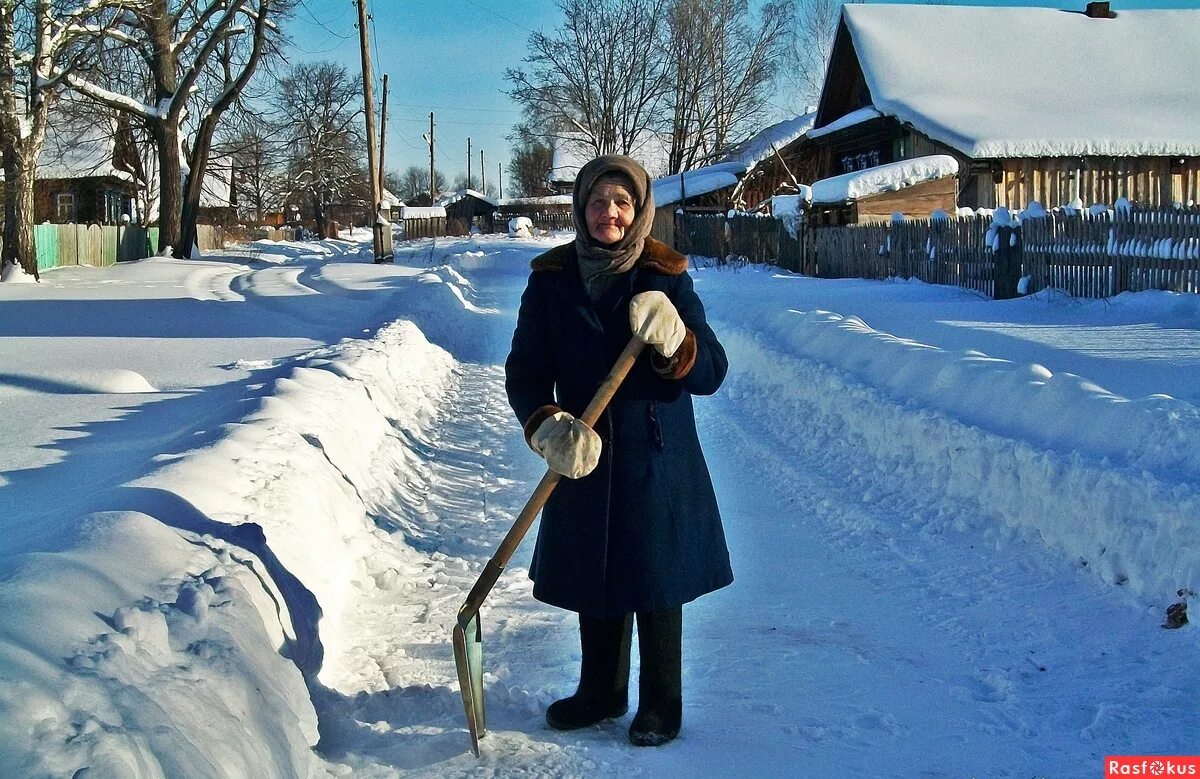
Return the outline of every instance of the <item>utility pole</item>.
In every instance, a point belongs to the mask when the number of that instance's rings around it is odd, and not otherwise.
[[[480,149],[479,153],[480,157],[481,183],[480,192],[486,196],[486,178],[485,155],[484,150]]]
[[[369,211],[374,235],[374,259],[376,263],[390,261],[390,226],[385,222],[380,225],[381,219],[378,211],[381,199],[380,185],[381,175],[376,155],[373,80],[367,25],[368,19],[366,0],[357,0],[358,20],[361,56],[368,159],[368,172],[372,201]]]
[[[430,157],[429,168],[430,172],[429,187],[430,205],[432,206],[435,196],[435,156],[434,113],[430,112],[430,127],[428,135],[423,136],[430,146]]]
[[[472,171],[471,167],[472,157],[472,149],[471,138],[469,135],[467,138],[467,189],[472,189]]]
[[[501,199],[503,198],[502,171],[502,164],[498,162],[497,164],[498,168],[498,198]]]
[[[381,200],[385,189],[385,160],[387,121],[387,111],[389,90],[388,79],[388,74],[383,74],[382,96],[378,169],[378,191]]]

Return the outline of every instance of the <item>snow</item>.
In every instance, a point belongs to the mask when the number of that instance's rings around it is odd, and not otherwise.
[[[884,115],[873,106],[866,106],[853,111],[821,127],[809,131],[809,138],[818,138],[877,118]]]
[[[925,182],[956,175],[958,170],[957,160],[947,155],[933,155],[885,164],[817,181],[812,186],[812,203],[833,204],[845,203],[882,192],[893,191]]]
[[[116,126],[115,120],[102,124],[97,124],[90,120],[72,118],[57,114],[49,120],[45,142],[37,162],[37,177],[41,179],[71,179],[87,177],[112,177],[128,181],[134,180],[132,174],[128,171],[114,167],[113,163]]]
[[[720,163],[653,180],[652,188],[655,206],[660,207],[682,202],[685,196],[691,198],[736,185],[740,176],[748,170],[746,163],[738,161]]]
[[[1200,90],[1200,10],[1118,10],[1114,19],[1091,19],[1078,12],[1041,8],[868,4],[844,6],[844,16],[875,108],[973,158],[995,158],[1090,155],[1139,157],[1200,154],[1200,128],[1195,119]],[[1171,52],[1172,69],[1164,75],[1161,52]]]
[[[506,198],[499,200],[499,206],[502,208],[509,206],[534,205],[570,205],[573,201],[573,196],[569,194],[563,195],[555,195],[536,197]]]
[[[397,213],[396,218],[401,220],[406,219],[423,219],[442,218],[446,217],[446,212],[444,206],[439,205],[430,207],[412,206],[399,206]]]
[[[691,274],[731,359],[722,391],[696,401],[698,424],[722,509],[737,581],[685,608],[685,714],[681,739],[659,750],[632,749],[623,736],[631,716],[573,733],[546,730],[544,706],[574,689],[579,657],[574,616],[534,602],[527,573],[533,537],[524,542],[482,609],[489,727],[480,761],[470,754],[449,641],[457,610],[542,473],[503,397],[503,365],[530,259],[555,241],[494,236],[398,242],[395,265],[373,264],[369,230],[342,241],[258,242],[199,260],[152,258],[107,268],[59,267],[35,284],[0,283],[0,776],[729,776],[1066,776],[1098,771],[1105,754],[1190,754],[1199,742],[1196,627],[1160,628],[1179,588],[1198,589],[1200,534],[1200,297],[1153,291],[1083,302],[1049,291],[997,303],[961,289],[910,282],[811,279],[764,267],[717,268],[695,257]]]
[[[817,113],[813,110],[794,118],[782,121],[763,129],[729,151],[723,158],[722,162],[740,162],[745,164],[748,169],[769,158],[774,156],[775,152],[809,132],[815,123]]]
[[[435,203],[435,206],[444,208],[463,199],[468,196],[474,197],[496,207],[499,207],[499,202],[493,198],[475,190],[468,188],[449,193],[439,197]]]
[[[580,131],[568,131],[551,139],[552,157],[551,168],[548,174],[548,181],[562,185],[573,184],[579,170],[588,162],[596,156],[590,139]],[[669,156],[670,144],[668,137],[651,131],[644,131],[637,136],[627,154],[638,161],[652,177],[666,170]]]

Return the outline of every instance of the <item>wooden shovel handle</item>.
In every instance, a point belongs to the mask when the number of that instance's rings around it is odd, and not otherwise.
[[[458,625],[465,627],[478,611],[480,606],[495,584],[503,570],[562,477],[558,472],[547,470],[509,531],[475,583],[458,615]],[[593,428],[646,345],[635,336],[629,342],[579,419]]]

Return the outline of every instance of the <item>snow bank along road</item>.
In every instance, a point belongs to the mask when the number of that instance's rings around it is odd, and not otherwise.
[[[151,468],[102,470],[91,490],[71,496],[80,516],[12,551],[0,589],[0,774],[15,775],[188,776],[408,775],[1095,776],[1106,754],[1184,754],[1200,750],[1196,632],[1159,628],[1170,591],[1194,583],[1197,570],[1197,415],[1191,403],[1162,398],[1125,401],[1050,364],[1036,366],[877,331],[851,310],[821,311],[822,281],[699,268],[696,285],[730,354],[731,374],[720,394],[697,402],[700,425],[729,536],[737,582],[685,609],[685,733],[665,749],[636,751],[623,740],[628,719],[570,735],[544,729],[543,707],[573,688],[578,660],[573,617],[533,602],[525,573],[530,537],[484,607],[489,725],[482,762],[470,756],[448,640],[455,612],[541,473],[504,401],[502,367],[529,258],[548,244],[493,239],[404,245],[395,269],[297,256],[265,267],[218,263],[187,278],[197,296],[234,296],[267,315],[297,318],[320,346],[258,358],[262,391],[205,408],[204,433],[156,419],[150,441],[104,429],[93,436],[156,455]],[[331,312],[369,330],[340,330],[325,319]],[[914,292],[962,300],[957,289]]]

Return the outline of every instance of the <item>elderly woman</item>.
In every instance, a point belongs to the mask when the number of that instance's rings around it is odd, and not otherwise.
[[[658,746],[678,736],[682,713],[682,605],[733,581],[712,482],[698,442],[691,396],[715,393],[727,372],[726,354],[709,326],[687,271],[687,258],[649,237],[654,214],[650,177],[637,162],[625,156],[602,156],[586,164],[577,175],[573,205],[577,239],[534,258],[505,371],[508,397],[532,449],[565,478],[545,506],[530,571],[536,599],[579,613],[582,664],[576,693],[547,707],[547,725],[564,731],[588,726],[627,712],[631,638],[635,614],[641,663],[637,713],[628,732],[632,744]],[[594,430],[577,419],[633,334],[649,344]]]

